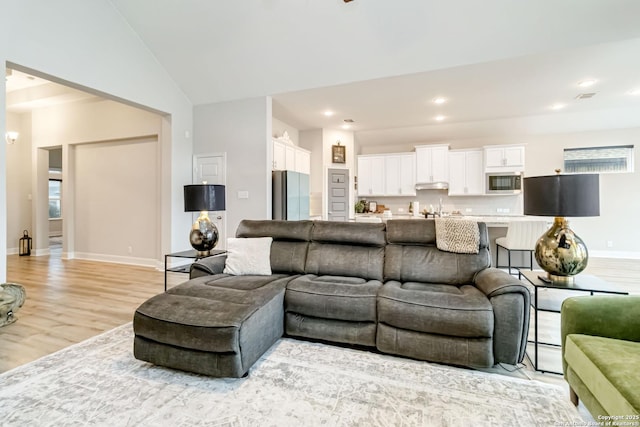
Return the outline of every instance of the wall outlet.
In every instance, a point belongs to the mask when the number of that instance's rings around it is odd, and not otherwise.
[[[132,254],[133,253],[133,249],[132,246],[128,246],[128,249],[127,247],[128,254]]]
[[[501,208],[496,208],[496,212],[498,213],[502,213],[503,211],[503,209]]]
[[[606,242],[607,249],[608,248],[612,248],[613,246],[613,241],[610,241],[610,240]]]
[[[249,192],[247,191],[238,191],[237,196],[238,194],[238,199],[248,199],[249,197]]]
[[[472,208],[466,208],[465,211],[466,213],[470,213],[472,212]]]

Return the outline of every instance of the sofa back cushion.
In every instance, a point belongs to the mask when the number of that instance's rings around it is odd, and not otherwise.
[[[369,280],[383,280],[384,262],[384,250],[386,242],[384,223],[365,223],[343,222],[314,221],[305,270],[309,274],[359,277]]]
[[[387,220],[387,239],[388,243],[385,249],[384,281],[390,280],[459,285],[472,283],[476,273],[490,266],[491,262],[488,233],[486,223],[478,223],[480,234],[479,254],[463,254],[441,251],[436,246],[435,220],[414,219],[412,220]]]
[[[270,257],[272,273],[295,274],[301,274],[305,272],[305,266],[313,221],[254,220],[242,220],[239,225],[236,232],[236,237],[246,238],[265,237],[272,237],[271,252]]]

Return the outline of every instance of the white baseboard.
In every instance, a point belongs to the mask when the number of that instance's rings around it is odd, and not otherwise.
[[[615,251],[589,250],[589,256],[593,258],[603,258],[624,259],[640,259],[640,252],[628,251]]]
[[[12,255],[19,254],[19,248],[15,247],[17,248],[8,248],[7,251],[7,255]]]
[[[145,258],[129,257],[113,255],[98,254],[78,252],[71,253],[64,253],[63,256],[67,259],[77,259],[93,261],[113,263],[132,265],[147,267],[157,268],[158,260]]]

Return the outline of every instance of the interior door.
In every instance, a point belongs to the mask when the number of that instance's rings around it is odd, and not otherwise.
[[[224,154],[217,154],[215,155],[198,155],[194,156],[194,166],[193,183],[196,184],[206,182],[209,184],[226,185],[226,160]],[[215,248],[218,249],[226,249],[226,215],[224,211],[209,212],[209,217],[218,229],[219,235],[219,240]],[[194,213],[193,222],[197,217],[197,213]]]
[[[327,203],[328,209],[328,221],[347,221],[349,216],[349,202],[348,197],[349,169],[328,169],[328,196]]]

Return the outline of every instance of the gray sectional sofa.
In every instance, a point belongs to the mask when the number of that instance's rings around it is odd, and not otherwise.
[[[258,358],[283,335],[374,348],[382,352],[435,362],[474,367],[489,367],[497,363],[516,364],[524,358],[529,321],[529,292],[521,282],[504,272],[491,267],[487,225],[479,222],[480,240],[477,255],[441,251],[436,246],[435,220],[390,220],[385,223],[358,223],[315,221],[241,221],[235,236],[244,238],[273,237],[270,255],[272,274],[235,276],[223,273],[225,260],[223,256],[203,259],[192,266],[190,280],[148,300],[139,307],[134,316],[134,354],[136,358],[159,365],[213,376],[238,377],[245,375]]]

